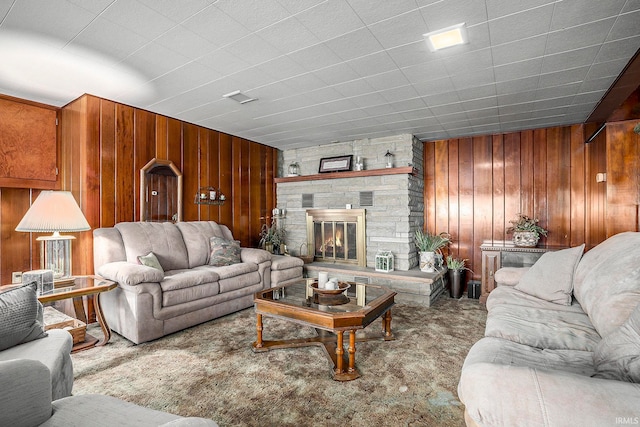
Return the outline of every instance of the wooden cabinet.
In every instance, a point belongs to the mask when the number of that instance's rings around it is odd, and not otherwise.
[[[512,242],[504,241],[484,242],[480,247],[482,255],[482,270],[481,277],[482,283],[481,290],[480,303],[485,303],[489,293],[496,287],[494,273],[502,267],[526,267],[531,266],[546,252],[567,248],[564,246],[540,245],[536,247],[515,247]]]

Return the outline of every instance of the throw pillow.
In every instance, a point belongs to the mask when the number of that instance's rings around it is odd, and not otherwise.
[[[36,281],[25,285],[0,293],[0,351],[14,346],[20,344],[46,337],[48,333],[44,332],[43,311],[42,304],[38,301],[36,291]]]
[[[544,253],[522,277],[515,288],[520,291],[547,301],[563,305],[571,305],[573,286],[573,278],[575,270],[584,250],[584,243],[581,246],[557,251]]]
[[[151,267],[160,271],[164,274],[164,271],[159,261],[156,256],[153,252],[150,252],[150,253],[144,256],[138,256],[137,258],[139,263],[146,266]]]
[[[238,242],[234,240],[230,240],[214,236],[210,238],[211,255],[210,256],[209,265],[214,266],[225,266],[235,264],[241,262],[241,249]]]
[[[627,381],[635,383],[640,383],[640,303],[632,313],[630,317],[616,330],[602,339],[597,345],[593,354],[593,358],[596,372],[595,377]]]

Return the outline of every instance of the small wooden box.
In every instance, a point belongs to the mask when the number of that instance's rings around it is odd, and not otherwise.
[[[68,331],[72,336],[73,340],[73,344],[81,343],[85,341],[86,329],[86,324],[78,319],[71,319],[56,323],[51,324],[45,326],[45,330],[54,329],[63,329]]]

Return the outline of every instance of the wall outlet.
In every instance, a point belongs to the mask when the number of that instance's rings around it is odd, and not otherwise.
[[[12,272],[12,283],[14,284],[18,284],[22,282],[22,272]]]

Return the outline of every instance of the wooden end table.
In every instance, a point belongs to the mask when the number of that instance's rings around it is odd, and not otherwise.
[[[281,348],[291,348],[307,346],[321,346],[333,367],[332,374],[335,381],[346,381],[358,378],[360,374],[355,365],[356,341],[382,340],[387,341],[394,339],[391,329],[391,308],[394,304],[395,292],[380,286],[351,283],[344,304],[334,305],[321,305],[310,287],[314,279],[304,279],[292,284],[257,292],[254,298],[254,302],[257,319],[257,339],[252,345],[253,352],[263,352]],[[318,335],[310,338],[268,341],[263,339],[262,316],[268,316],[315,328]],[[356,337],[356,331],[363,329],[382,316],[382,335],[375,337]],[[344,332],[348,333],[348,352],[344,354]]]
[[[97,276],[76,276],[72,283],[56,288],[52,291],[39,296],[38,299],[42,304],[45,304],[68,299],[72,299],[76,318],[87,324],[87,317],[84,310],[83,296],[93,299],[97,320],[101,328],[104,337],[100,340],[89,334],[85,334],[85,341],[73,345],[72,353],[97,346],[103,346],[110,340],[111,334],[111,330],[108,325],[102,311],[100,301],[100,293],[109,291],[117,287],[117,283]]]

